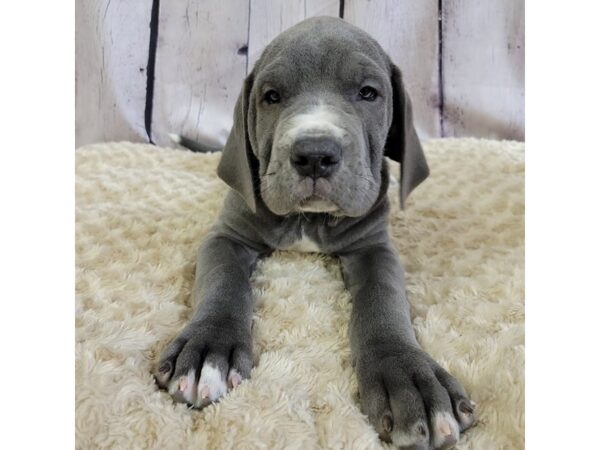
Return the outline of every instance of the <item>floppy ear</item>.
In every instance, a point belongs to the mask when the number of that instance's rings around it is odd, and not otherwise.
[[[393,117],[386,143],[384,155],[400,163],[400,197],[401,207],[404,208],[406,199],[412,190],[429,176],[429,170],[422,147],[413,124],[411,101],[404,87],[400,70],[392,63],[392,75],[391,79],[393,91]]]
[[[253,84],[253,75],[249,74],[245,81],[235,106],[233,126],[223,149],[221,158],[217,170],[218,176],[241,196],[252,211],[256,213],[256,199],[255,194],[258,184],[258,162],[252,151],[248,133],[248,113],[250,92]]]

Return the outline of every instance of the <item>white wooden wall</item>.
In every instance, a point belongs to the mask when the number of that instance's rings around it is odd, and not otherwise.
[[[444,110],[443,127],[444,135],[457,136],[471,135],[524,140],[524,0],[485,1],[477,0],[453,0],[444,2],[442,13],[442,56]]]
[[[149,26],[152,0],[138,0],[129,2],[105,0],[77,0],[76,7],[76,145],[94,142],[116,140],[147,141],[144,120],[146,94],[148,47],[150,36]]]
[[[231,126],[233,107],[243,81],[264,48],[276,35],[305,18],[318,15],[339,16],[371,33],[403,71],[413,103],[418,131],[422,138],[446,136],[470,136],[524,140],[524,0],[190,0],[79,0],[76,5],[76,145],[100,141],[123,140],[169,144],[168,133],[177,132],[219,144],[224,142]]]

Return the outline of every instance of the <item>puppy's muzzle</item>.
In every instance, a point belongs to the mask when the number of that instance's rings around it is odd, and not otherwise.
[[[342,157],[341,147],[336,141],[330,138],[318,137],[309,137],[296,140],[292,147],[290,161],[293,168],[302,176],[310,177],[314,179],[321,178],[326,178],[333,174],[340,166]]]

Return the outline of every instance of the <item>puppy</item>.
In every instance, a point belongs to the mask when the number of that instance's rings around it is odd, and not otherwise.
[[[164,351],[154,374],[160,387],[167,389],[175,401],[202,407],[217,400],[250,376],[252,365],[251,327],[253,304],[249,279],[257,260],[277,249],[323,252],[340,258],[344,280],[353,300],[349,336],[358,382],[362,409],[382,439],[405,449],[445,449],[458,442],[459,433],[472,425],[475,411],[462,386],[420,348],[411,325],[403,271],[387,233],[389,171],[384,156],[401,163],[400,199],[403,207],[409,193],[428,176],[428,166],[413,124],[410,100],[403,85],[401,73],[374,39],[361,30],[337,18],[321,17],[305,20],[278,36],[266,49],[245,81],[235,108],[233,128],[222,153],[218,174],[231,187],[217,222],[199,249],[193,297],[197,307],[189,323]]]

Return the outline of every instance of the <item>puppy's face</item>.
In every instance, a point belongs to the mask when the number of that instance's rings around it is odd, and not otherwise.
[[[411,103],[403,85],[401,73],[373,38],[363,31],[340,19],[328,17],[319,17],[306,20],[285,31],[269,44],[245,81],[235,107],[233,127],[223,151],[218,170],[219,176],[242,197],[249,209],[256,213],[259,195],[272,212],[279,215],[306,212],[324,212],[339,216],[359,217],[367,213],[383,192],[387,173],[383,164],[383,153],[401,165],[400,200],[402,206],[411,191],[429,175],[428,166],[413,123]]]
[[[281,42],[275,40],[266,50],[256,66],[248,106],[248,133],[253,152],[259,162],[260,193],[264,202],[271,211],[279,215],[301,212],[327,212],[335,215],[356,217],[365,214],[375,202],[380,193],[383,150],[392,119],[392,88],[388,65],[372,47],[373,43],[354,33],[327,32],[327,27],[317,21],[287,32]]]

